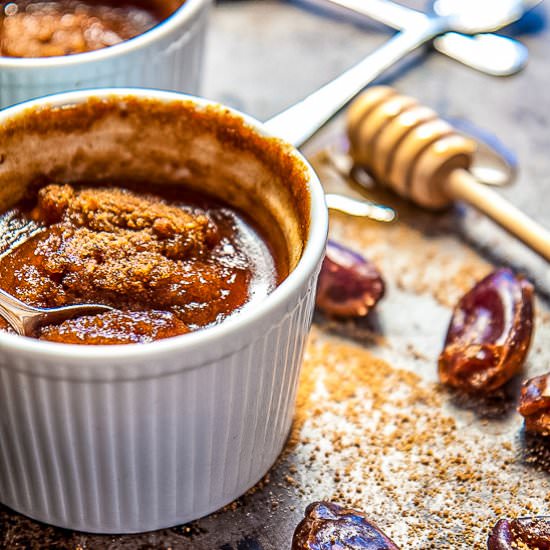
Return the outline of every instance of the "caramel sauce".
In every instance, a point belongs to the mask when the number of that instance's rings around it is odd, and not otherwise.
[[[124,186],[51,184],[42,187],[32,200],[23,201],[0,217],[0,231],[7,235],[0,244],[4,251],[0,258],[0,287],[29,305],[47,307],[93,302],[113,306],[115,311],[69,320],[57,326],[43,327],[37,337],[58,342],[88,344],[114,344],[141,343],[182,334],[221,322],[233,313],[262,299],[286,276],[284,263],[278,262],[270,245],[245,215],[213,198],[175,188],[166,189],[155,185],[153,194],[142,185],[125,182]],[[9,329],[0,318],[0,328]]]
[[[150,2],[143,0],[124,0],[120,2],[104,0],[53,0],[47,1],[25,0],[15,0],[0,3],[0,56],[31,58],[71,55],[96,50],[114,45],[143,33],[155,26],[170,13],[163,13]]]

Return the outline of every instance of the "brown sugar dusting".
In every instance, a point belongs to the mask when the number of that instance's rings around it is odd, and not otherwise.
[[[374,261],[385,275],[394,280],[396,286],[403,291],[418,294],[430,294],[442,305],[450,307],[472,286],[491,271],[491,266],[472,252],[465,246],[458,243],[450,236],[439,236],[427,241],[422,232],[415,228],[398,222],[388,226],[366,220],[359,220],[353,225],[347,223],[342,214],[333,215],[332,237],[343,242],[354,242],[360,251],[368,251],[369,258]]]
[[[366,511],[376,521],[404,548],[432,549],[451,548],[482,548],[489,529],[500,516],[532,515],[543,511],[550,500],[550,495],[537,472],[522,472],[517,443],[505,433],[490,437],[467,421],[448,415],[449,395],[437,385],[425,383],[416,373],[395,368],[359,346],[327,335],[314,327],[305,358],[289,452],[301,458],[291,486],[298,480],[299,491],[306,502],[321,497]]]

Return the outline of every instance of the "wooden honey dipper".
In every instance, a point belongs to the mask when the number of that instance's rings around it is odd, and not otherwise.
[[[475,142],[459,134],[432,110],[419,104],[412,98],[399,94],[391,87],[377,86],[370,88],[356,99],[349,108],[347,123],[351,154],[355,162],[366,169],[377,181],[391,188],[400,195],[428,209],[440,209],[450,205],[455,200],[463,200],[487,215],[550,262],[550,232],[538,224],[485,185],[478,182],[468,170],[476,148]]]

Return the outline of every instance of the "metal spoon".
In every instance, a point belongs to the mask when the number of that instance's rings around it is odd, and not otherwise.
[[[436,38],[433,43],[435,49],[461,62],[486,73],[497,76],[509,76],[521,70],[526,64],[528,57],[527,48],[517,41],[509,38],[492,34],[480,34],[470,37],[451,32]],[[437,15],[444,16],[460,7],[464,0],[436,0],[433,5],[434,11]],[[536,7],[542,0],[521,0],[520,10],[524,13]],[[514,19],[506,24],[513,23]]]
[[[398,33],[377,50],[369,55],[353,67],[303,100],[269,120],[266,125],[273,134],[284,138],[296,146],[300,146],[318,130],[368,84],[396,62],[428,41],[449,31],[474,34],[496,30],[520,18],[524,12],[524,3],[520,0],[464,0],[445,16],[428,16],[414,28],[408,28]]]
[[[518,72],[525,67],[528,57],[528,50],[523,44],[511,38],[487,33],[471,36],[449,32],[433,40],[433,47],[440,52],[472,68],[494,76],[509,76]],[[333,11],[341,12],[343,8],[346,12],[368,17],[397,30],[401,30],[422,24],[426,17],[424,13],[388,0],[297,0],[307,5],[321,6]],[[448,2],[435,2],[434,9],[437,15],[444,16],[454,7]],[[525,10],[530,9],[542,0],[524,0]]]
[[[51,324],[58,324],[69,319],[84,315],[90,315],[109,311],[114,309],[108,306],[96,304],[84,304],[44,309],[34,307],[27,305],[4,291],[0,289],[0,316],[4,318],[19,335],[27,336],[31,336],[35,335],[37,329],[43,326]]]

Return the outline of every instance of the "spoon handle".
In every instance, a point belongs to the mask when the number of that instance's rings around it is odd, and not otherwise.
[[[114,308],[99,304],[82,304],[52,308],[46,308],[42,309],[27,305],[8,293],[0,289],[0,317],[5,319],[16,332],[20,335],[32,336],[39,327],[46,324],[56,324],[75,317],[86,315],[90,315],[110,311]]]
[[[367,85],[387,69],[405,56],[436,36],[448,30],[449,26],[447,18],[441,17],[426,18],[423,24],[411,29],[407,29],[398,33],[378,49],[341,75],[301,101],[266,122],[267,129],[275,135],[285,139],[297,147],[301,146],[305,142]]]
[[[526,66],[528,59],[528,48],[515,39],[490,33],[469,36],[457,33],[449,32],[433,40],[433,45],[436,50],[474,69],[489,75],[502,77],[514,75],[520,71]]]
[[[25,319],[30,316],[36,315],[37,310],[25,304],[1,289],[0,290],[0,317],[4,318],[15,331],[20,335],[25,335]]]
[[[343,13],[357,20],[356,14],[359,16],[359,21],[363,20],[367,17],[385,25],[398,31],[418,26],[424,23],[428,16],[424,13],[389,0],[299,0],[299,3],[308,6],[318,7],[330,13],[341,14]]]

